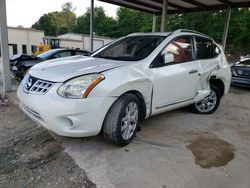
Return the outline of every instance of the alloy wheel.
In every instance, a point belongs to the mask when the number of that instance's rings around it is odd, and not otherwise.
[[[216,106],[217,100],[217,96],[214,90],[211,90],[211,91],[210,95],[209,95],[203,99],[203,100],[196,103],[195,104],[195,105],[197,109],[198,110],[203,113],[210,112],[208,111],[214,110],[212,109]]]
[[[138,106],[135,102],[131,102],[126,106],[125,110],[123,118],[122,116],[121,129],[121,134],[123,139],[125,140],[129,140],[132,136],[134,134],[138,121],[138,115],[139,109],[138,111]]]

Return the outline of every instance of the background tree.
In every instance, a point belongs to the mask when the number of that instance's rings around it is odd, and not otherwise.
[[[145,13],[121,7],[117,11],[117,29],[115,33],[114,32],[114,37],[118,37],[126,35],[130,33],[137,32],[150,32],[152,28],[152,15],[150,14]]]
[[[45,31],[45,35],[54,35],[52,36],[56,35],[57,29],[57,12],[53,12],[51,13],[45,14],[39,18],[39,19],[36,23],[32,25],[32,28],[39,29],[39,30],[43,30]]]
[[[64,3],[66,4],[62,5],[62,11],[60,12],[53,12],[46,14],[45,14],[39,18],[39,19],[36,23],[32,25],[32,28],[43,30],[45,31],[45,35],[57,36],[58,35],[73,31],[74,27],[75,27],[76,17],[72,3]]]
[[[94,7],[94,31],[96,35],[116,38],[135,32],[151,32],[152,24],[152,15],[138,11],[120,7],[117,11],[116,18],[110,17],[106,15],[103,7]],[[73,8],[72,3],[64,3],[60,12],[54,12],[43,15],[32,27],[36,29],[44,30],[46,35],[51,35],[55,36],[61,34],[72,32],[84,34],[89,34],[90,12],[90,8],[82,15],[77,18],[74,12],[76,8]],[[182,28],[194,30],[207,34],[215,39],[218,43],[222,42],[223,33],[226,14],[226,11],[213,11],[168,15],[168,30],[171,31]],[[231,53],[240,52],[250,52],[250,9],[248,8],[243,8],[239,9],[233,9],[230,24],[227,43],[227,51]],[[158,18],[157,30],[160,31],[160,16]]]
[[[104,10],[103,7],[95,7],[94,10],[94,31],[96,35],[112,37],[115,35],[113,34],[116,27],[116,20],[113,18],[106,15]],[[86,13],[83,15],[77,18],[77,19],[74,31],[78,33],[85,34],[89,34],[90,28],[89,30],[90,22],[90,8],[88,8]]]

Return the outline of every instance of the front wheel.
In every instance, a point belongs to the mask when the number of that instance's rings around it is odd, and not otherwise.
[[[128,144],[132,141],[135,136],[136,132],[138,128],[139,118],[140,113],[139,102],[138,98],[134,95],[129,93],[127,93],[118,98],[109,110],[104,121],[103,128],[103,133],[104,139],[108,142],[112,143],[119,146],[124,146]]]
[[[191,106],[192,110],[194,113],[203,114],[210,114],[214,113],[217,109],[220,103],[220,101],[221,95],[219,90],[216,86],[212,85],[210,87],[211,91],[209,95],[202,100],[195,103]]]

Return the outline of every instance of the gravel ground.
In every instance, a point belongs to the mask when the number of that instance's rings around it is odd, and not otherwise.
[[[69,155],[65,153],[63,147],[43,128],[39,127],[23,114],[17,107],[10,104],[4,104],[0,101],[0,187],[12,187],[10,188],[21,187],[58,187],[62,188],[77,187],[89,187],[87,188],[97,187],[87,178],[85,171],[78,167]]]

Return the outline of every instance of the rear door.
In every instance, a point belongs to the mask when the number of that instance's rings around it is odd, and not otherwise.
[[[219,47],[209,38],[200,36],[195,36],[194,39],[195,53],[195,57],[198,62],[199,62],[200,70],[200,74],[199,72],[200,78],[198,88],[200,88],[200,92],[202,90],[210,90],[209,79],[210,76],[213,71],[217,69],[219,65],[221,52]]]

